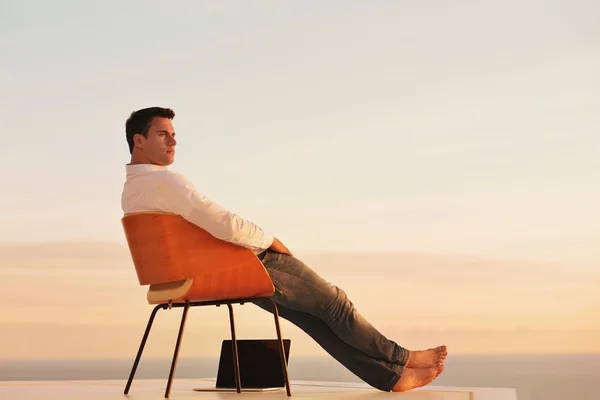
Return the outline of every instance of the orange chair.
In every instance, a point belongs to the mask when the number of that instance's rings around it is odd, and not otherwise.
[[[270,297],[274,292],[274,286],[264,266],[251,250],[216,238],[209,233],[179,216],[157,212],[145,212],[125,215],[121,221],[140,285],[150,285],[147,295],[148,304],[157,304],[151,314],[126,386],[124,393],[128,394],[133,379],[154,319],[158,310],[176,307],[184,307],[164,398],[169,397],[188,310],[195,306],[206,306],[226,304],[229,310],[237,393],[241,392],[240,373],[232,304],[238,303],[242,305],[246,302],[260,299],[270,302],[273,306],[275,322],[280,351],[282,370],[285,379],[287,395],[291,396],[287,367],[280,327],[278,310],[275,303]]]

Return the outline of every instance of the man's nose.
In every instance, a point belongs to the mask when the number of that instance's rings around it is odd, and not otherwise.
[[[168,136],[168,144],[174,146],[178,143],[177,142],[175,138],[176,137],[170,136]]]

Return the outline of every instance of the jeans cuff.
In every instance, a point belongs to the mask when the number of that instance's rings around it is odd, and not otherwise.
[[[390,392],[397,383],[401,377],[404,369],[404,366],[396,364],[395,364],[393,368],[392,369],[394,370],[395,374],[391,380],[390,380],[385,387],[381,388],[382,391]]]
[[[401,347],[399,347],[400,351],[399,364],[403,366],[404,366],[408,363],[409,359],[410,352],[406,349]]]
[[[392,360],[393,360],[398,364],[402,366],[405,366],[408,362],[410,351],[402,347],[395,343],[394,342],[395,345],[394,352]]]

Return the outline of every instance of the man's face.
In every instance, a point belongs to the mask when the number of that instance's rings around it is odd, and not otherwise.
[[[171,120],[167,118],[155,117],[152,121],[147,134],[147,138],[142,135],[136,135],[136,148],[142,153],[144,158],[150,163],[165,166],[172,164],[174,160],[176,143],[174,129]]]

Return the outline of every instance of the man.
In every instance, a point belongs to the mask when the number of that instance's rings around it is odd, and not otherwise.
[[[126,123],[126,136],[131,156],[130,164],[126,164],[126,177],[122,197],[122,208],[124,213],[159,211],[177,214],[207,231],[217,238],[251,249],[263,263],[276,288],[273,299],[278,305],[280,316],[294,324],[313,338],[326,351],[356,375],[372,386],[383,391],[404,391],[430,384],[444,369],[443,363],[447,355],[446,346],[420,351],[410,351],[387,339],[359,314],[342,289],[327,282],[301,261],[279,240],[264,231],[257,225],[225,209],[198,192],[190,181],[180,174],[167,169],[174,162],[176,142],[175,133],[172,123],[175,113],[169,108],[152,107],[132,112]],[[256,302],[258,306],[272,312],[266,305]]]

